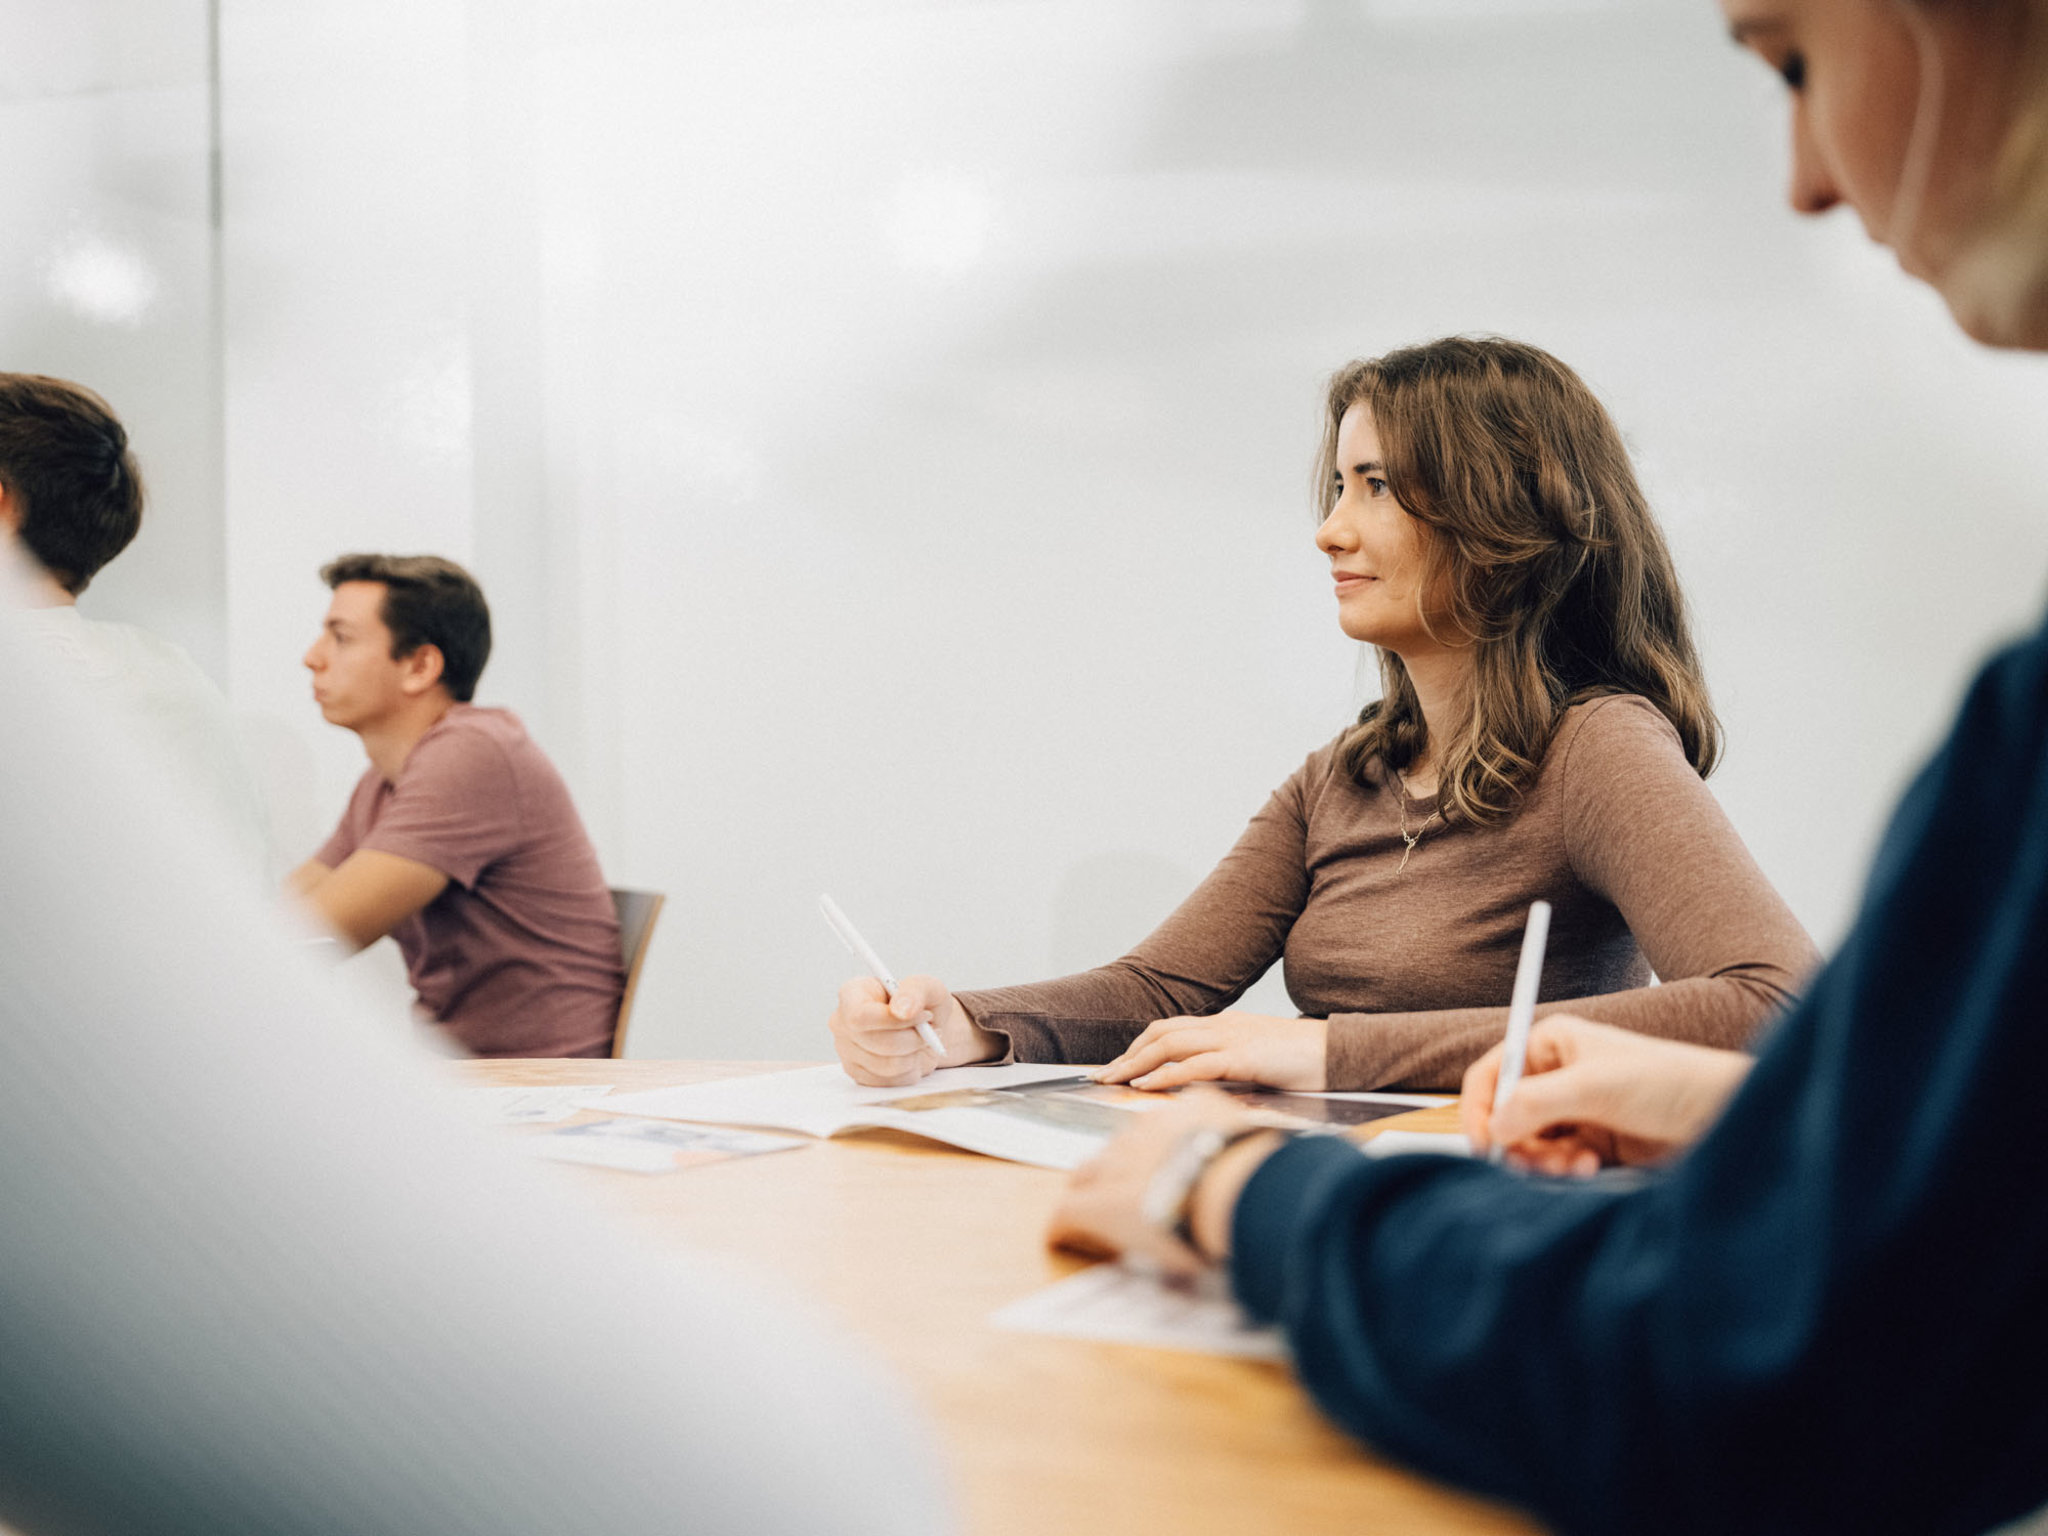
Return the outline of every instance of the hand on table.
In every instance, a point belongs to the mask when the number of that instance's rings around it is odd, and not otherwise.
[[[1098,1157],[1074,1170],[1047,1234],[1050,1243],[1096,1257],[1132,1259],[1172,1277],[1190,1278],[1208,1265],[1207,1255],[1227,1254],[1230,1220],[1239,1193],[1256,1167],[1282,1143],[1278,1132],[1234,1143],[1212,1162],[1190,1197],[1189,1212],[1199,1253],[1147,1218],[1146,1197],[1163,1165],[1189,1137],[1208,1127],[1228,1131],[1250,1123],[1249,1113],[1233,1099],[1211,1090],[1195,1089],[1170,1105],[1134,1116],[1135,1124],[1115,1138]]]
[[[1747,1075],[1753,1059],[1745,1054],[1664,1040],[1561,1013],[1536,1022],[1530,1033],[1525,1071],[1496,1122],[1491,1111],[1503,1050],[1498,1045],[1472,1065],[1464,1077],[1459,1111],[1463,1128],[1477,1151],[1501,1143],[1510,1161],[1549,1174],[1591,1175],[1604,1163],[1645,1164],[1672,1156],[1703,1136]]]
[[[1125,1083],[1147,1090],[1168,1089],[1199,1081],[1228,1080],[1256,1083],[1279,1089],[1320,1092],[1326,1084],[1327,1020],[1311,1018],[1289,1019],[1229,1011],[1206,1017],[1176,1017],[1154,1021],[1117,1058],[1091,1074],[1098,1082]]]
[[[880,982],[869,975],[848,980],[839,990],[838,1003],[827,1022],[842,1065],[855,1082],[869,1086],[908,1086],[942,1065],[956,1066],[993,1059],[1003,1053],[1002,1038],[979,1028],[942,982],[928,976],[913,976],[900,981],[893,1002]],[[946,1051],[943,1064],[924,1042],[914,1027],[921,1017],[931,1023]]]

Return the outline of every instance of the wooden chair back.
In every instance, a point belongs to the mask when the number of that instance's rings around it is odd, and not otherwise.
[[[625,1054],[625,1044],[638,984],[652,933],[665,901],[665,893],[619,888],[609,888],[619,923],[625,981],[613,1037],[611,1056],[617,1059]]]

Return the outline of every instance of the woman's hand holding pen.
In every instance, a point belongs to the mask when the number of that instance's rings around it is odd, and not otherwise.
[[[944,1065],[960,1065],[996,1059],[1004,1052],[1003,1037],[981,1030],[943,983],[930,976],[911,976],[899,982],[893,1000],[881,982],[870,975],[849,979],[839,990],[838,1003],[828,1022],[842,1066],[857,1083],[869,1086],[906,1086],[920,1080],[942,1063],[915,1031],[921,1017],[936,1030],[945,1051]]]
[[[1747,1054],[1665,1040],[1556,1013],[1535,1024],[1529,1036],[1525,1073],[1496,1120],[1491,1110],[1502,1057],[1499,1045],[1475,1062],[1464,1077],[1460,1107],[1461,1122],[1475,1149],[1485,1151],[1498,1141],[1511,1162],[1551,1175],[1590,1175],[1605,1163],[1644,1164],[1670,1158],[1704,1135],[1746,1077],[1753,1060]]]
[[[1090,1075],[1102,1083],[1128,1083],[1140,1089],[1164,1090],[1199,1081],[1230,1080],[1299,1091],[1321,1091],[1326,1085],[1327,1020],[1311,1018],[1281,1018],[1228,1011],[1211,1016],[1166,1018],[1153,1022],[1116,1058]]]

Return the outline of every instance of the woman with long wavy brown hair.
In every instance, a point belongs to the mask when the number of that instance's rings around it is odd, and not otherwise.
[[[1318,484],[1325,523],[1345,493],[1340,445],[1347,421],[1375,428],[1385,492],[1420,532],[1424,623],[1454,652],[1469,651],[1469,667],[1456,668],[1466,701],[1440,739],[1433,738],[1406,661],[1396,649],[1380,647],[1382,699],[1367,708],[1340,752],[1345,769],[1363,782],[1382,764],[1411,776],[1424,761],[1434,765],[1447,811],[1477,823],[1506,819],[1540,767],[1566,706],[1608,694],[1639,694],[1669,720],[1688,759],[1704,778],[1719,759],[1719,734],[1672,562],[1613,422],[1577,376],[1545,351],[1505,340],[1450,338],[1344,368],[1331,381]]]
[[[1539,1171],[1591,1171],[1602,1161],[1667,1164],[1641,1178],[1560,1193],[1552,1180],[1446,1157],[1365,1157],[1339,1139],[1256,1134],[1241,1108],[1205,1095],[1147,1115],[1074,1176],[1052,1225],[1054,1241],[1189,1276],[1218,1262],[1250,1315],[1282,1326],[1301,1380],[1327,1413],[1379,1450],[1578,1536],[2048,1533],[2048,1145],[2039,1128],[2048,1036],[2048,622],[1989,656],[1884,831],[1850,933],[1754,1060],[1553,1016],[1530,1033],[1526,1073],[1494,1115],[1500,1056],[1474,1066],[1462,1112],[1473,1141]],[[1977,340],[2048,352],[2048,0],[1720,0],[1731,35],[1781,76],[1790,113],[1791,205],[1808,215],[1846,204]],[[1970,451],[1933,423],[1901,455]],[[1963,508],[1939,523],[1949,542],[1971,536]],[[1939,625],[1939,604],[1919,603],[1914,623]]]
[[[1449,1087],[1502,1032],[1525,912],[1537,897],[1554,907],[1543,1004],[1676,1040],[1744,1045],[1817,958],[1807,936],[1757,868],[1703,783],[1720,740],[1670,559],[1612,420],[1576,374],[1540,349],[1503,339],[1452,337],[1348,366],[1332,379],[1320,460],[1318,545],[1330,559],[1341,628],[1380,651],[1384,696],[1281,786],[1216,870],[1144,943],[1114,963],[1057,981],[956,994],[932,977],[908,977],[891,1001],[869,977],[847,982],[829,1023],[843,1064],[863,1083],[910,1083],[940,1063],[912,1026],[934,1024],[950,1064],[1005,1059],[1106,1063],[1099,1078],[1151,1088],[1222,1078],[1286,1088]],[[1272,1019],[1229,1007],[1278,958],[1300,1017]]]

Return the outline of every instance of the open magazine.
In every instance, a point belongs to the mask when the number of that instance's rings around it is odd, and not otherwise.
[[[1007,1160],[1068,1170],[1095,1155],[1136,1114],[1168,1102],[1171,1095],[1094,1083],[1073,1065],[1019,1065],[944,1068],[912,1087],[889,1089],[858,1086],[836,1065],[615,1095],[589,1106],[603,1113],[799,1131],[821,1137],[865,1129],[891,1128]],[[1451,1101],[1439,1095],[1283,1092],[1245,1084],[1221,1083],[1214,1086],[1243,1096],[1261,1118],[1291,1130],[1338,1132],[1369,1121]]]

